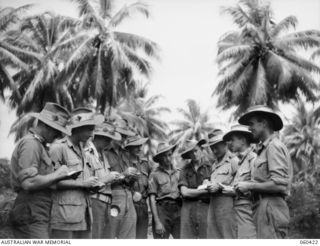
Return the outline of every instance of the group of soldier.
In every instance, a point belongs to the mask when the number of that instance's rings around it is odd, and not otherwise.
[[[149,221],[149,207],[152,214],[152,230],[154,238],[208,238],[212,239],[259,238],[286,238],[288,233],[289,211],[285,199],[289,192],[292,168],[289,153],[284,144],[279,140],[278,133],[284,125],[278,113],[265,106],[254,106],[239,118],[239,124],[232,127],[229,132],[216,131],[209,133],[207,139],[189,140],[178,150],[177,145],[166,142],[159,143],[152,161],[143,156],[143,147],[149,139],[140,136],[123,119],[110,123],[101,115],[95,114],[91,109],[79,108],[70,113],[58,104],[48,102],[41,112],[32,115],[38,120],[30,132],[17,143],[11,159],[11,178],[13,187],[17,195],[10,217],[15,238],[89,239],[87,238],[120,239],[147,238]],[[184,164],[180,169],[175,165],[174,159],[178,154]]]

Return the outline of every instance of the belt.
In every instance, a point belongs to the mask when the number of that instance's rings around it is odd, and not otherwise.
[[[209,204],[210,202],[210,198],[192,198],[194,199],[190,198],[185,199],[183,200],[185,201],[189,202],[187,201],[194,202],[199,202]]]
[[[97,193],[93,195],[92,194],[91,198],[97,199],[108,204],[112,204],[111,203],[112,200],[111,195],[109,195],[101,193]]]
[[[181,205],[182,201],[180,198],[175,199],[171,198],[162,198],[164,199],[157,200],[157,203],[161,205],[162,204],[176,204]]]
[[[263,199],[263,198],[274,197],[279,197],[285,199],[286,195],[281,193],[254,193],[252,197],[252,199],[255,203],[256,202]]]

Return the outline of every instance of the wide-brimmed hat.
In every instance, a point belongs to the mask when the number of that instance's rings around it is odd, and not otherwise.
[[[215,136],[211,138],[210,138],[207,144],[203,145],[203,147],[209,147],[215,145],[219,143],[224,142],[223,138],[224,134],[220,134]]]
[[[211,131],[210,131],[208,135],[209,140],[210,139],[213,138],[213,137],[224,133],[223,132],[221,129],[215,129]]]
[[[124,148],[126,148],[130,146],[139,146],[145,144],[147,142],[148,138],[144,138],[138,135],[136,135],[134,136],[128,137],[125,142],[124,144]]]
[[[267,118],[271,120],[273,124],[273,130],[277,131],[281,130],[283,126],[283,122],[280,116],[276,113],[270,108],[266,106],[261,105],[257,105],[249,108],[247,112],[242,115],[239,119],[238,122],[243,125],[249,125],[249,119],[254,116],[262,116]]]
[[[229,141],[232,135],[235,134],[240,134],[244,136],[248,139],[249,143],[255,142],[254,141],[253,134],[249,131],[248,127],[244,125],[235,125],[233,126],[232,126],[230,131],[226,133],[223,137],[224,141]]]
[[[107,137],[114,140],[119,141],[121,140],[121,135],[117,132],[115,130],[115,126],[110,123],[106,122],[101,123],[103,124],[96,125],[94,132],[93,131],[94,136],[100,136]]]
[[[129,136],[134,136],[137,134],[131,129],[130,128],[126,120],[122,119],[120,119],[115,122],[116,127],[116,131],[120,133],[121,134]]]
[[[174,152],[177,146],[177,144],[173,145],[169,145],[168,143],[162,142],[158,144],[157,150],[157,154],[153,156],[153,160],[156,162],[159,162],[159,157],[166,152],[170,151],[171,149],[173,153]]]
[[[71,119],[70,117],[68,128],[71,130],[75,128],[77,128],[85,126],[95,126],[103,123],[104,121],[104,116],[100,114],[95,114],[91,109],[87,108],[78,108],[71,112]]]
[[[31,117],[32,116],[49,126],[65,134],[70,135],[71,135],[71,133],[66,127],[67,124],[70,116],[69,112],[63,107],[55,103],[46,103],[46,104],[40,113],[31,113]]]
[[[196,146],[200,146],[199,143],[201,140],[200,141],[192,140],[188,140],[188,142],[187,140],[181,150],[180,154],[182,158],[186,159],[187,158],[187,154],[194,149],[195,149]]]

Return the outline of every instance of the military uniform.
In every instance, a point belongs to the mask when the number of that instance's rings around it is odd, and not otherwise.
[[[106,185],[96,193],[91,195],[92,207],[93,220],[92,233],[92,238],[97,239],[106,238],[110,238],[110,228],[108,228],[110,217],[110,208],[112,199],[112,195],[111,184],[104,184]],[[90,166],[91,175],[99,178],[100,179],[106,178],[110,173],[110,168],[108,163],[104,155],[100,155],[92,144],[86,149],[87,159]]]
[[[235,213],[233,207],[233,197],[229,195],[223,194],[220,192],[211,194],[209,209],[208,214],[208,222],[207,236],[208,238],[219,239],[227,238],[230,239],[236,238],[237,229],[237,225],[235,222]],[[238,159],[231,152],[227,151],[225,155],[220,162],[214,163],[212,167],[213,171],[210,178],[212,182],[221,183],[225,185],[231,185],[232,183],[238,167]]]
[[[193,198],[184,198],[181,211],[181,238],[196,239],[196,238],[205,239],[207,238],[207,220],[208,210],[210,199],[209,194]],[[211,172],[211,165],[207,162],[202,161],[200,165],[196,171],[192,162],[186,165],[182,170],[180,174],[179,183],[180,190],[183,185],[184,186],[191,189],[197,189],[198,186],[202,184],[205,179],[209,180]]]
[[[129,155],[125,155],[125,162],[129,165],[133,167],[138,169],[140,173],[137,180],[133,180],[132,187],[130,184],[133,194],[136,192],[141,194],[142,198],[138,201],[133,200],[137,216],[136,233],[136,239],[147,239],[148,223],[149,222],[148,215],[148,207],[147,203],[148,191],[148,180],[151,170],[149,166],[147,158],[141,158],[138,160],[132,160]]]
[[[286,147],[274,133],[258,147],[257,156],[255,160],[252,175],[253,182],[266,182],[271,180],[277,185],[286,187],[287,191],[286,193],[261,193],[255,192],[254,197],[255,201],[254,206],[254,219],[257,230],[257,238],[286,238],[288,234],[289,219],[290,219],[288,207],[284,198],[288,194],[290,186],[292,171],[292,166],[290,156]]]
[[[251,196],[250,192],[244,194],[237,190],[234,200],[234,206],[237,222],[237,232],[238,238],[243,239],[252,239],[256,238],[256,228],[253,219],[252,203]],[[248,149],[238,155],[239,161],[239,167],[237,172],[234,178],[233,185],[235,185],[239,182],[246,181],[251,181],[251,173],[253,168],[253,164],[256,157],[256,155],[250,147]]]
[[[90,195],[89,191],[84,189],[75,188],[73,189],[57,190],[54,195],[51,217],[52,238],[91,238],[92,218],[92,211]],[[82,146],[80,150],[74,146],[68,137],[58,141],[51,146],[50,151],[51,156],[56,165],[66,165],[72,171],[83,171],[77,178],[77,180],[83,181],[90,177],[90,172],[88,164],[86,160],[84,151]]]
[[[11,180],[14,191],[18,193],[12,210],[10,216],[13,227],[13,233],[15,238],[49,238],[49,231],[50,211],[52,204],[52,193],[49,188],[37,190],[27,191],[22,188],[22,182],[28,178],[31,178],[37,175],[46,175],[54,172],[54,167],[44,140],[43,138],[32,131],[18,142],[11,159]]]
[[[126,179],[113,182],[111,186],[112,190],[112,204],[120,208],[120,213],[116,217],[110,216],[110,224],[108,225],[110,229],[110,238],[129,239],[134,239],[136,236],[136,225],[137,217],[133,202],[132,196],[132,192],[129,183],[133,181],[129,178],[124,178]],[[124,160],[123,154],[124,150],[119,147],[112,147],[105,150],[105,156],[107,159],[110,166],[111,171],[116,171],[122,174],[129,166]]]
[[[165,229],[164,235],[158,235],[155,231],[155,226],[153,220],[153,232],[154,238],[169,238],[170,234],[175,238],[180,238],[180,220],[181,206],[180,193],[178,188],[179,174],[178,170],[174,169],[170,171],[166,170],[160,166],[155,169],[155,171],[151,173],[149,180],[149,195],[156,195],[157,206],[159,218]]]

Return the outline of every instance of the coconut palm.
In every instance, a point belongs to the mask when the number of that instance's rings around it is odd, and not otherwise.
[[[227,109],[233,106],[237,106],[236,115],[246,110],[249,106],[259,104],[265,104],[271,107],[277,107],[277,102],[280,101],[286,102],[292,99],[296,100],[299,92],[303,93],[308,101],[315,101],[317,98],[316,92],[319,88],[311,73],[320,73],[320,69],[317,65],[297,54],[296,49],[299,48],[308,49],[320,46],[320,31],[316,30],[300,31],[287,34],[287,31],[297,26],[299,20],[294,16],[288,16],[276,24],[273,18],[273,14],[269,4],[258,0],[241,0],[237,6],[224,8],[223,11],[232,17],[239,30],[229,32],[222,36],[218,43],[218,51],[217,62],[220,68],[219,73],[221,78],[214,92],[219,95],[218,105],[223,108]]]
[[[33,5],[23,5],[22,7],[16,8],[9,7],[5,8],[0,8],[0,98],[5,101],[4,94],[4,89],[16,90],[15,84],[8,69],[9,67],[19,71],[22,70],[28,70],[28,65],[19,58],[21,56],[25,57],[30,55],[29,53],[19,48],[12,45],[8,42],[8,34],[15,25],[20,21],[21,14],[28,10]]]
[[[283,133],[283,139],[289,150],[293,161],[294,167],[295,179],[299,181],[311,181],[314,173],[319,166],[317,167],[320,155],[319,149],[320,145],[320,140],[319,136],[320,132],[320,108],[314,108],[314,106],[311,110],[307,110],[306,103],[299,99],[296,107],[296,111],[293,116],[290,124],[285,126]]]
[[[213,124],[210,118],[208,111],[202,111],[199,104],[193,99],[187,99],[187,109],[182,108],[178,108],[178,112],[179,112],[183,119],[181,120],[176,120],[171,123],[174,128],[169,135],[170,135],[172,141],[178,143],[181,147],[185,142],[187,140],[194,139],[199,140],[204,137],[206,137],[208,132],[210,132],[215,129],[215,124]]]
[[[151,72],[151,65],[148,57],[157,57],[158,48],[156,44],[148,39],[138,35],[118,31],[117,28],[123,21],[136,12],[141,13],[148,17],[149,13],[148,6],[142,3],[134,3],[123,7],[115,14],[114,1],[110,0],[102,0],[98,2],[86,0],[74,0],[78,3],[80,17],[82,20],[84,30],[63,45],[66,46],[77,44],[77,48],[70,57],[61,73],[59,80],[62,81],[68,80],[68,87],[73,89],[73,97],[77,98],[94,98],[97,102],[97,109],[103,113],[108,105],[114,107],[119,99],[125,95],[130,83],[133,81],[134,76],[141,75],[149,76]]]
[[[64,86],[57,83],[57,76],[59,72],[59,65],[63,63],[67,50],[61,48],[60,44],[69,39],[73,33],[71,29],[76,27],[79,22],[69,17],[61,16],[47,12],[43,14],[24,18],[16,30],[11,31],[8,37],[8,41],[11,45],[22,49],[33,56],[18,56],[21,60],[29,64],[29,70],[20,70],[12,77],[17,88],[12,93],[9,99],[11,107],[15,109],[18,117],[17,121],[13,125],[11,129],[11,133],[16,133],[16,139],[19,139],[28,129],[32,123],[32,119],[29,114],[31,112],[38,112],[42,109],[46,102],[57,102],[69,109],[73,108],[73,100]]]

